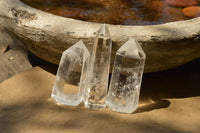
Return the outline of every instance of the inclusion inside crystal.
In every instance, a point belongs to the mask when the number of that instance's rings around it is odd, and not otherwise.
[[[89,56],[89,53],[82,41],[80,41],[68,49],[64,52],[63,52],[58,70],[56,77],[56,78],[52,93],[52,96],[58,103],[68,105],[77,106],[81,102],[83,98],[85,81],[87,75],[86,71],[83,71],[87,68]]]
[[[103,25],[99,30],[95,38],[91,56],[90,61],[90,66],[88,72],[88,81],[86,90],[87,90],[86,94],[85,107],[91,109],[95,110],[106,107],[105,100],[107,93],[108,85],[109,69],[110,63],[110,59],[112,43],[110,38],[110,34],[106,25]]]
[[[143,72],[145,60],[145,55],[142,49],[139,45],[134,39],[131,39],[127,42],[117,51],[115,59],[111,81],[108,94],[106,103],[111,110],[118,112],[128,113],[132,113],[137,107],[139,98],[140,88]]]

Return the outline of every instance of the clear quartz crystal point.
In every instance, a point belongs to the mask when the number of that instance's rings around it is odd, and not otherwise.
[[[85,81],[87,74],[85,70],[88,66],[89,60],[90,55],[88,50],[81,40],[63,52],[60,62],[55,81],[53,89],[51,96],[60,104],[75,106],[79,105],[83,99]]]
[[[104,24],[99,30],[96,35],[95,38],[91,55],[89,63],[88,76],[86,91],[85,107],[89,109],[96,110],[106,107],[105,100],[107,94],[108,86],[109,70],[110,64],[110,60],[112,44],[109,31],[106,25]]]
[[[143,50],[136,40],[132,38],[129,40],[122,46],[120,48],[116,53],[115,62],[114,61],[113,71],[109,88],[108,94],[106,99],[106,103],[109,108],[114,111],[118,112],[127,113],[131,113],[136,110],[136,109],[138,105],[140,89],[145,61],[146,56]]]

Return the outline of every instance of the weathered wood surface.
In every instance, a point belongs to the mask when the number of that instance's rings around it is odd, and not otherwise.
[[[0,83],[5,80],[17,74],[18,73],[26,70],[32,68],[32,66],[28,58],[28,54],[26,50],[25,50],[19,45],[21,42],[17,37],[13,36],[13,34],[8,31],[3,27],[0,24]]]
[[[9,37],[9,36],[6,32],[4,28],[1,26],[0,27],[0,55],[2,55],[6,50],[9,44],[8,40],[10,39],[8,39]]]
[[[2,55],[6,50],[8,46],[9,45],[4,45],[0,44],[0,55]]]
[[[58,64],[62,52],[69,47],[75,43],[80,39],[82,39],[89,49],[90,49],[94,39],[95,32],[97,31],[101,24],[81,21],[57,16],[32,8],[29,6],[24,4],[18,0],[0,0],[0,24],[14,35],[20,38],[20,40],[24,42],[20,44],[37,56],[52,63]],[[200,18],[191,19],[191,20],[168,23],[160,25],[148,26],[130,26],[112,25],[108,25],[111,35],[113,42],[111,68],[112,68],[116,50],[130,37],[135,37],[141,44],[147,56],[145,68],[145,72],[152,72],[164,70],[176,67],[186,63],[200,57]]]
[[[12,50],[12,49],[6,52],[2,55],[0,57],[0,83],[5,80],[17,74],[18,73],[19,73],[28,69],[32,68],[32,66],[29,61],[27,56],[27,52],[23,51],[25,50],[20,49]]]

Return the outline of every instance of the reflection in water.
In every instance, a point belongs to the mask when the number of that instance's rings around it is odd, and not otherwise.
[[[95,0],[97,1],[91,0],[36,0],[21,0],[23,1],[31,6],[50,13],[61,16],[78,19],[86,21],[105,23],[115,24],[130,25],[147,25],[158,24],[175,21],[189,19],[183,15],[182,8],[177,8],[167,5],[164,0]]]

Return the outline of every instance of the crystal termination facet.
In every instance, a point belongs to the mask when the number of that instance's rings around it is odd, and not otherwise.
[[[51,96],[60,104],[75,106],[79,105],[82,100],[83,100],[83,94],[86,92],[84,91],[85,85],[85,80],[87,75],[87,71],[84,70],[87,69],[90,55],[89,52],[81,40],[75,44],[63,52],[60,62],[55,81],[53,89]]]
[[[140,89],[142,78],[145,61],[146,56],[144,52],[141,47],[136,40],[132,38],[128,41],[117,51],[113,68],[113,71],[109,88],[108,94],[106,99],[106,103],[109,108],[114,111],[118,112],[127,113],[131,113],[136,110],[136,109],[138,105]]]
[[[106,25],[104,24],[99,30],[96,35],[95,38],[91,56],[90,59],[90,65],[88,70],[88,74],[86,92],[85,107],[91,109],[95,110],[99,109],[104,108],[106,107],[105,100],[107,94],[108,86],[109,70],[110,64],[110,60],[112,44],[109,31]]]

